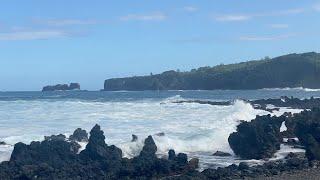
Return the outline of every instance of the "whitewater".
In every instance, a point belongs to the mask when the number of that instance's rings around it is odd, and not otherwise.
[[[164,156],[171,149],[188,154],[190,158],[195,157],[200,159],[201,168],[224,166],[241,162],[234,155],[230,157],[216,157],[211,155],[217,150],[232,153],[227,141],[229,134],[235,131],[241,120],[250,121],[258,115],[266,115],[270,112],[255,109],[249,104],[237,99],[246,98],[244,92],[234,92],[233,96],[227,96],[232,92],[228,91],[210,92],[185,92],[177,91],[159,95],[154,92],[144,92],[138,93],[120,92],[101,95],[99,91],[94,95],[85,92],[75,95],[70,92],[66,94],[62,92],[44,95],[39,92],[32,94],[0,94],[0,141],[4,141],[10,145],[0,146],[0,161],[9,160],[14,144],[18,142],[23,142],[28,144],[32,141],[44,140],[44,136],[61,133],[69,136],[77,128],[82,128],[88,131],[96,124],[100,125],[105,134],[107,144],[113,144],[122,149],[124,156],[130,158],[139,154],[142,148],[144,139],[152,134],[158,148],[157,155]],[[225,100],[225,97],[237,97],[231,106],[216,106],[193,103],[186,103],[178,104],[173,102],[178,100],[193,99]],[[279,116],[285,112],[296,113],[302,111],[284,108],[271,114]],[[275,158],[280,158],[293,149],[283,146]],[[267,90],[270,97],[281,95],[281,92],[272,91],[274,95]],[[131,142],[132,133],[138,136],[138,142]],[[298,94],[308,96],[315,92],[303,92],[299,90]],[[252,160],[248,162],[260,163],[261,161]],[[164,136],[158,136],[159,133],[164,133]]]

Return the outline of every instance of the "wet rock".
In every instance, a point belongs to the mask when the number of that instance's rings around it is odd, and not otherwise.
[[[71,162],[76,158],[76,154],[80,147],[78,144],[64,141],[61,137],[63,136],[52,136],[41,142],[31,142],[30,146],[23,143],[19,143],[15,144],[10,160],[18,164],[29,165],[36,165],[42,163],[46,163],[51,166],[56,167],[60,167]]]
[[[133,134],[132,133],[132,138],[131,142],[136,142],[138,140],[138,136],[137,136]]]
[[[249,169],[249,165],[245,162],[240,162],[240,163],[238,167],[239,170],[245,170]]]
[[[165,134],[164,132],[163,132],[161,132],[154,135],[159,136],[161,137],[166,135]]]
[[[86,149],[81,152],[80,155],[85,158],[87,158],[93,160],[106,161],[114,163],[119,165],[121,161],[122,155],[122,150],[118,148],[112,145],[113,146],[108,146],[105,142],[105,138],[104,133],[101,129],[99,125],[95,125],[90,132],[90,136],[88,144],[86,145]]]
[[[304,111],[299,114],[297,114],[293,117],[292,118],[295,123],[296,123],[294,131],[296,136],[297,136],[303,146],[305,146],[306,150],[306,155],[307,157],[310,161],[315,160],[320,160],[320,109],[318,108],[314,108],[310,111]]]
[[[152,137],[153,136],[148,136],[145,140],[143,149],[142,150],[140,153],[139,157],[142,158],[153,158],[157,156],[155,155],[157,150],[157,147]]]
[[[174,160],[176,157],[175,151],[171,149],[168,151],[168,159],[170,160]]]
[[[82,130],[81,128],[77,128],[73,133],[74,134],[70,135],[69,140],[74,141],[83,142],[87,142],[88,140],[88,132],[87,134],[86,130]]]
[[[29,145],[21,143],[16,143],[11,158],[9,162],[4,162],[0,164],[0,179],[113,179],[160,179],[164,177],[172,177],[172,175],[182,175],[179,177],[185,177],[200,176],[201,174],[194,170],[198,167],[199,159],[191,159],[188,163],[188,158],[186,154],[180,153],[177,156],[173,150],[169,151],[169,159],[161,159],[156,156],[157,147],[151,135],[145,140],[143,149],[138,156],[132,159],[122,158],[122,153],[120,149],[114,146],[108,146],[105,142],[105,136],[99,125],[95,125],[90,132],[90,138],[85,150],[79,154],[74,141],[65,141],[65,137],[59,135],[47,137],[43,142],[33,142]]]
[[[65,135],[61,134],[57,135],[46,136],[44,137],[46,141],[65,141],[66,137]]]
[[[272,157],[275,152],[280,149],[280,145],[282,141],[282,137],[280,133],[280,128],[282,123],[285,119],[285,116],[276,117],[272,117],[269,115],[264,116],[258,116],[250,122],[241,122],[237,127],[237,132],[232,133],[229,137],[228,140],[230,146],[236,155],[238,155],[243,158],[248,159],[261,159],[268,158]]]
[[[7,144],[3,141],[0,141],[0,145],[5,145]]]
[[[213,155],[214,156],[218,156],[222,157],[233,156],[229,153],[228,153],[220,151],[216,151]]]
[[[188,168],[189,169],[195,169],[199,168],[199,159],[197,158],[193,158],[189,161]]]

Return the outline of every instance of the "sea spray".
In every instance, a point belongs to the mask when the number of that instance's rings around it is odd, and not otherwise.
[[[53,100],[34,100],[0,101],[0,138],[11,144],[22,142],[29,143],[35,140],[42,140],[44,136],[55,134],[64,133],[70,134],[78,127],[89,130],[94,124],[99,123],[105,132],[106,138],[106,142],[120,147],[123,151],[124,156],[129,157],[136,156],[141,150],[144,138],[150,135],[154,135],[154,139],[158,147],[158,156],[165,155],[169,149],[174,149],[178,152],[185,152],[194,157],[200,157],[200,162],[202,167],[210,165],[227,165],[235,161],[234,156],[227,159],[221,159],[211,156],[216,150],[224,151],[232,153],[227,141],[229,134],[234,131],[240,120],[250,121],[257,115],[264,115],[269,112],[254,109],[251,105],[237,99],[231,106],[215,106],[203,104],[191,103],[176,104],[170,102],[183,99],[180,95],[165,99],[144,99],[133,101],[94,101],[75,99]],[[0,160],[8,160],[13,146],[7,148],[3,147],[0,150]],[[136,134],[139,138],[137,142],[131,142],[131,134]],[[165,136],[156,136],[155,134],[163,132]],[[290,109],[286,109],[283,111],[290,111]]]

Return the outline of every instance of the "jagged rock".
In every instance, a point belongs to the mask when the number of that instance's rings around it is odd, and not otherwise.
[[[75,159],[76,154],[80,147],[78,144],[64,141],[60,136],[52,136],[55,138],[48,138],[41,142],[33,142],[29,145],[24,144],[20,143],[15,144],[10,160],[18,164],[29,165],[35,165],[41,163],[46,163],[54,167],[58,167],[66,164],[71,161]]]
[[[220,151],[216,151],[213,155],[214,156],[222,156],[220,157],[233,156],[229,153],[228,153]]]
[[[174,160],[176,157],[175,151],[172,149],[171,148],[168,152],[168,159],[170,160]]]
[[[138,140],[138,136],[133,134],[132,133],[132,138],[131,142],[136,142]]]
[[[65,135],[61,134],[57,135],[46,136],[44,137],[46,141],[65,141],[66,137]]]
[[[86,130],[82,130],[81,128],[77,128],[73,133],[74,134],[70,135],[69,140],[74,141],[83,142],[87,142],[88,140],[88,132],[87,134]]]
[[[113,146],[108,146],[105,142],[105,138],[104,133],[101,129],[99,125],[95,125],[90,132],[90,138],[85,150],[81,151],[80,155],[85,158],[87,158],[93,160],[106,161],[114,163],[119,165],[121,161],[122,155],[122,150],[118,148],[112,145]]]
[[[228,138],[229,144],[232,149],[236,155],[238,155],[243,158],[248,159],[259,159],[268,158],[272,157],[275,152],[280,149],[280,145],[282,141],[282,137],[280,133],[280,128],[282,123],[285,119],[285,116],[276,117],[272,117],[269,115],[264,116],[258,116],[250,122],[241,122],[237,127],[237,132],[232,133]]]
[[[314,108],[310,111],[304,111],[299,114],[296,114],[293,118],[292,116],[292,120],[296,123],[294,131],[296,136],[297,136],[303,146],[304,145],[306,148],[306,155],[309,160],[320,160],[320,109],[318,108]]]
[[[157,150],[157,147],[152,137],[153,136],[148,136],[144,143],[144,146],[141,152],[140,153],[139,157],[142,158],[152,158],[156,156],[155,154]]]

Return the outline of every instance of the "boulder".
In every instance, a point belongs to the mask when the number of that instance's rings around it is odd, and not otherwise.
[[[36,165],[41,163],[45,163],[51,166],[55,167],[59,167],[67,164],[75,160],[77,153],[80,147],[77,143],[64,141],[59,135],[57,136],[47,137],[45,141],[39,142],[31,142],[30,146],[23,143],[19,143],[15,144],[14,149],[11,155],[10,161],[12,161],[18,164],[29,165]]]
[[[132,133],[132,138],[131,142],[136,142],[138,140],[138,136],[133,134]]]
[[[86,130],[82,130],[81,128],[77,128],[73,133],[74,134],[70,135],[69,140],[74,141],[83,142],[87,142],[88,140],[88,132],[87,134]]]
[[[280,133],[280,128],[282,123],[285,119],[285,116],[276,117],[272,117],[269,115],[264,116],[257,116],[253,121],[249,122],[242,121],[237,127],[237,132],[232,133],[229,137],[228,140],[230,146],[236,155],[238,155],[242,158],[247,159],[258,159],[271,158],[276,151],[280,149],[280,145],[282,141],[282,137]]]
[[[305,146],[306,150],[306,155],[309,160],[320,160],[320,108],[314,108],[310,111],[304,111],[299,114],[297,114],[293,117],[293,121],[296,123],[294,131],[296,136],[297,136],[303,146]]]
[[[87,159],[102,161],[106,161],[110,163],[110,165],[113,163],[118,164],[118,166],[121,161],[122,155],[122,150],[113,145],[109,146],[105,143],[105,138],[104,133],[101,129],[99,125],[95,125],[90,132],[90,137],[87,145],[85,150],[81,151],[80,155],[84,158]]]
[[[214,156],[218,156],[222,157],[233,156],[229,153],[228,153],[220,151],[216,151],[213,155]]]

